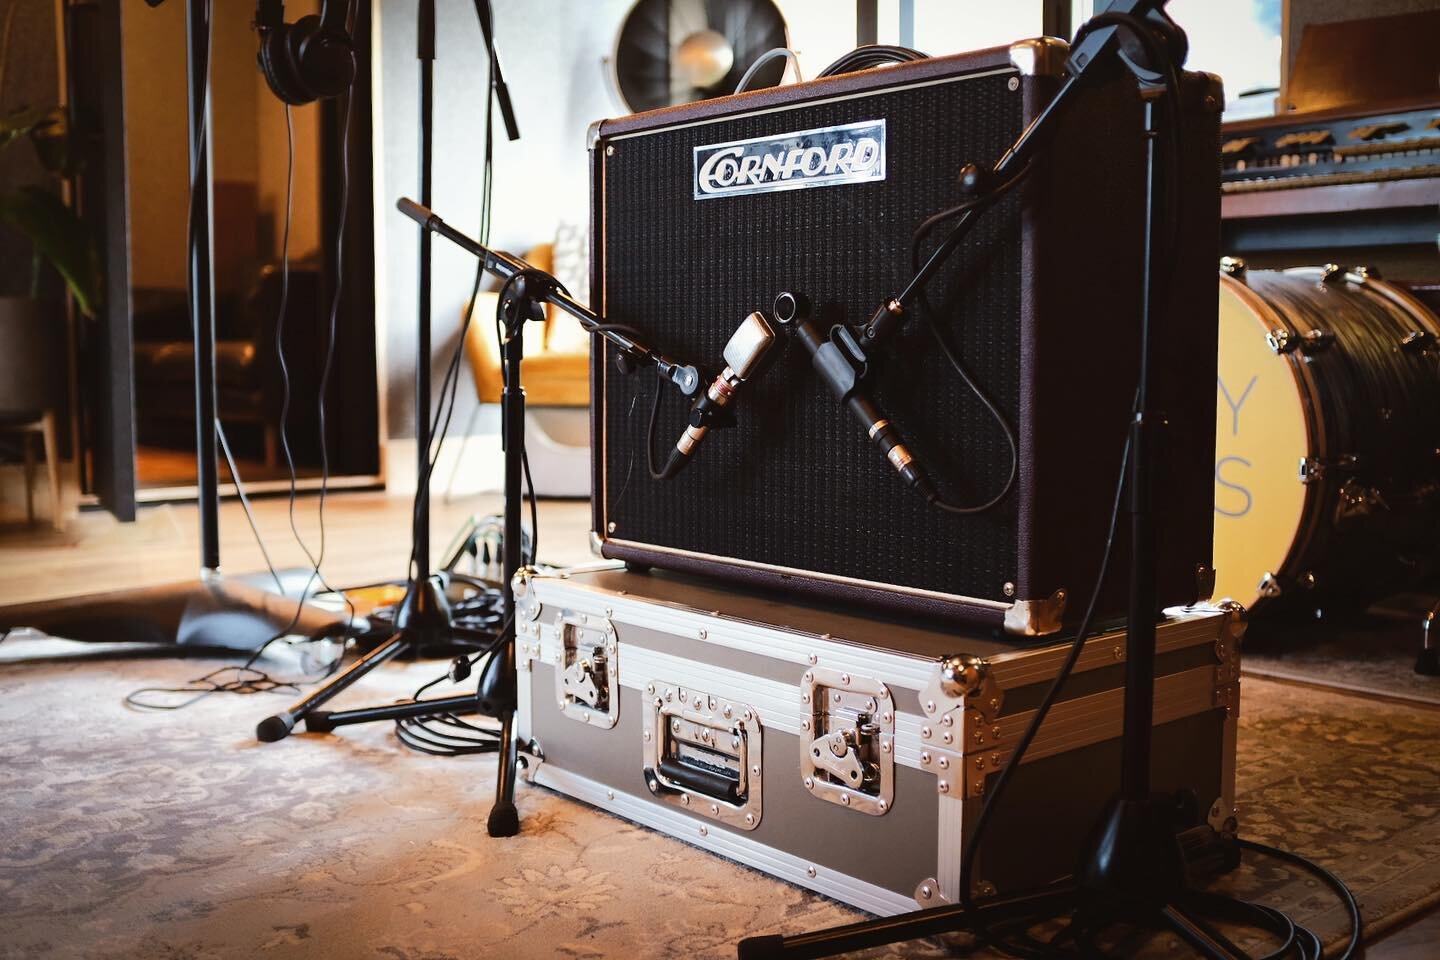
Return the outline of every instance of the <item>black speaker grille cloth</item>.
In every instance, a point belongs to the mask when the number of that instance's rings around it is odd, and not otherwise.
[[[955,172],[966,162],[992,163],[1022,127],[1022,96],[1004,73],[725,120],[617,140],[604,168],[604,310],[610,320],[636,326],[668,353],[718,371],[724,344],[748,312],[769,308],[780,290],[802,291],[852,324],[860,322],[908,279],[911,231],[925,216],[960,201]],[[1004,584],[1016,578],[1015,498],[985,516],[957,517],[931,508],[902,484],[859,426],[814,376],[802,347],[783,338],[783,354],[738,397],[736,427],[710,433],[688,470],[667,483],[650,480],[644,452],[647,419],[658,380],[650,371],[627,377],[606,366],[605,512],[615,539],[1000,601]],[[1005,479],[1010,455],[1001,431],[948,365],[923,325],[912,320],[883,350],[873,395],[952,502],[974,502],[991,497]],[[1018,406],[1021,232],[1014,195],[983,216],[970,240],[930,289],[938,323],[949,331],[969,367],[1014,422]],[[697,200],[693,198],[693,147],[881,118],[887,121],[886,181]],[[657,456],[661,461],[683,429],[688,405],[667,387],[657,431]]]

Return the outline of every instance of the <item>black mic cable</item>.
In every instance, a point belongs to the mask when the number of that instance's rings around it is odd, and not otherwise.
[[[722,353],[726,366],[710,385],[692,404],[686,427],[662,468],[656,469],[653,454],[653,438],[658,412],[659,390],[652,411],[647,439],[647,461],[650,474],[653,480],[668,480],[678,474],[692,459],[694,452],[710,430],[731,425],[735,421],[730,405],[738,388],[758,374],[776,338],[773,330],[762,312],[752,312],[742,323],[727,343]]]

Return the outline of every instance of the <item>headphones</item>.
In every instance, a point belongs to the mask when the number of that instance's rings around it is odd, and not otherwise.
[[[261,41],[257,58],[260,69],[273,93],[285,103],[299,106],[321,99],[337,97],[349,89],[355,78],[357,67],[353,42],[346,28],[349,0],[322,0],[320,16],[308,15],[291,24],[284,22],[283,0],[258,0],[255,23]]]

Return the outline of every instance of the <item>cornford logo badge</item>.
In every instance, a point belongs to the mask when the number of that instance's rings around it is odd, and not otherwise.
[[[885,153],[886,120],[881,119],[760,138],[694,147],[694,199],[699,199],[884,180],[886,176]]]

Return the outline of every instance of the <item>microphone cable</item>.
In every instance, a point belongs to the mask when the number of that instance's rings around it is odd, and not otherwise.
[[[962,382],[979,401],[1002,432],[1010,452],[1007,477],[1000,490],[989,499],[974,505],[955,504],[938,495],[932,504],[941,510],[958,515],[973,515],[987,512],[997,506],[1010,495],[1017,479],[1019,462],[1018,439],[1013,424],[986,390],[975,380],[948,337],[935,322],[926,291],[923,285],[916,290],[917,313],[950,365]],[[1036,164],[1032,160],[1011,178],[983,194],[928,217],[912,232],[910,265],[917,277],[921,268],[921,253],[925,238],[938,226],[945,221],[972,211],[978,215],[997,203],[1029,176]]]
[[[884,44],[865,44],[857,47],[838,58],[817,74],[817,78],[826,77],[896,64],[928,59],[928,55],[914,49],[898,45]]]

